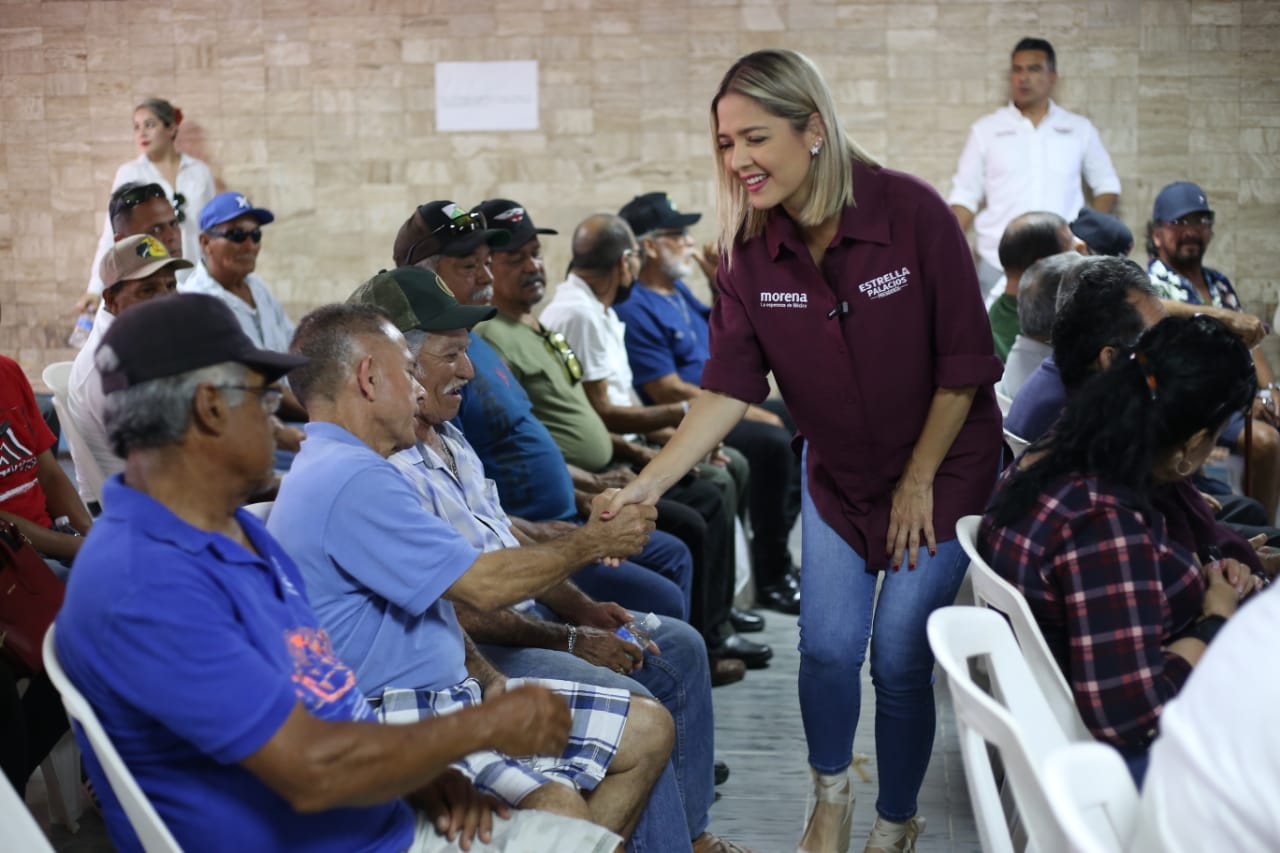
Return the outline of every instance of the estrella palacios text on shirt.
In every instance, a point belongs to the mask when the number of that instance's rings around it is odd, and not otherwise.
[[[880,299],[896,293],[906,287],[910,279],[910,273],[909,268],[903,267],[857,285],[859,293],[871,299]]]

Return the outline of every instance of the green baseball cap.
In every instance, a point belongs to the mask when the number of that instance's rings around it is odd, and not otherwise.
[[[460,305],[443,280],[433,271],[418,267],[400,267],[389,271],[383,270],[361,285],[352,293],[346,302],[373,304],[386,312],[401,332],[417,329],[430,332],[467,329],[496,315],[497,309],[491,306],[472,306]]]

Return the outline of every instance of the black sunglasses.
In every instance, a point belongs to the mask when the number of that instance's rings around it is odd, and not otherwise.
[[[256,244],[261,242],[262,236],[262,231],[260,227],[256,227],[250,230],[238,228],[229,229],[222,231],[208,231],[207,233],[212,237],[219,238],[223,238],[238,244],[245,242],[249,238]]]
[[[167,195],[159,184],[147,184],[129,190],[119,196],[115,206],[115,211],[130,210],[147,201],[154,199],[161,199],[168,200]],[[173,201],[177,222],[182,223],[185,219],[185,213],[183,207],[187,201],[181,193],[176,193]]]
[[[416,249],[431,237],[444,232],[452,235],[459,236],[487,229],[487,222],[483,214],[479,211],[466,212],[461,210],[447,221],[429,231],[427,235],[411,245],[405,254],[406,259],[405,264],[412,265],[416,263],[415,253]],[[420,207],[419,212],[425,220],[425,215]]]

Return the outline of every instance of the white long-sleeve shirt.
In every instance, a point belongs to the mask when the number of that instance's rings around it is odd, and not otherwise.
[[[185,217],[181,224],[183,257],[194,262],[200,258],[199,229],[199,215],[206,203],[216,195],[216,188],[211,171],[204,162],[182,153],[174,189],[145,154],[120,166],[112,183],[112,193],[124,183],[135,182],[160,184],[177,211],[176,193],[181,193],[185,200],[181,210]],[[114,234],[109,215],[104,215],[104,226],[91,268],[87,291],[100,295],[104,286],[99,276],[99,267],[103,257],[114,241]],[[179,283],[191,274],[191,270],[179,270],[176,274]]]
[[[980,258],[999,269],[998,244],[1007,224],[1018,215],[1034,211],[1055,212],[1071,222],[1085,204],[1081,183],[1082,176],[1095,196],[1120,192],[1121,185],[1110,158],[1090,120],[1063,109],[1051,100],[1048,111],[1037,128],[1012,103],[974,122],[954,176],[948,204],[962,206],[976,213],[974,224]]]
[[[124,460],[115,455],[107,436],[103,417],[105,396],[102,389],[101,378],[94,357],[98,346],[114,319],[103,301],[99,306],[90,336],[76,357],[69,375],[66,402],[67,413],[104,480],[124,470]],[[88,461],[77,458],[77,448],[73,444],[71,448],[77,476],[77,487],[82,500],[87,504],[101,499],[84,474]]]

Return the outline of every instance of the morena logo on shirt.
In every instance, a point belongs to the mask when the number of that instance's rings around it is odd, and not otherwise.
[[[858,285],[858,292],[870,299],[882,299],[900,291],[909,284],[910,272],[908,268],[904,267],[897,270],[886,273]]]
[[[801,292],[772,292],[766,291],[760,293],[760,308],[805,308],[808,304],[808,294]]]

